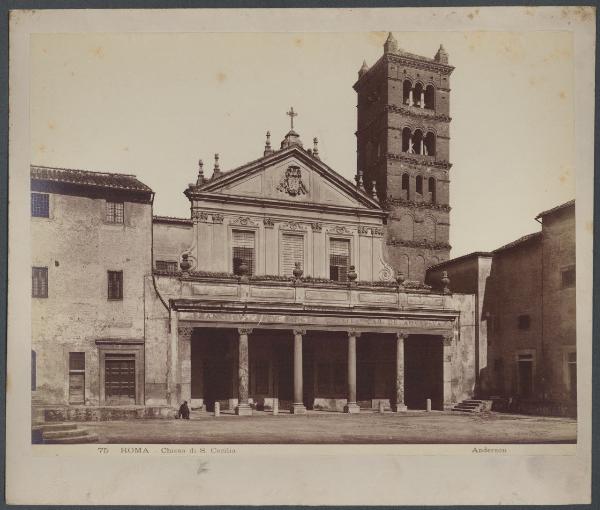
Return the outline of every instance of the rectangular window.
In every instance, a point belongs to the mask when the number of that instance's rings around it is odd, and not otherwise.
[[[32,267],[32,297],[41,298],[48,298],[48,267]]]
[[[178,263],[175,261],[167,261],[157,260],[156,263],[156,269],[160,271],[164,271],[168,272],[173,273],[177,272],[178,268]]]
[[[69,404],[85,404],[85,353],[81,352],[69,352]]]
[[[114,202],[106,201],[106,222],[110,223],[123,224],[124,222],[124,204],[121,202]]]
[[[530,327],[530,316],[528,315],[519,315],[518,318],[518,329],[524,330],[528,330]]]
[[[49,218],[49,195],[42,193],[31,193],[31,215],[34,217],[42,217]]]
[[[330,268],[330,279],[334,281],[346,282],[348,270],[350,263],[350,241],[347,239],[330,239],[330,246],[329,264]]]
[[[36,357],[36,352],[37,351],[31,350],[31,389],[32,391],[36,391],[36,372],[37,368]]]
[[[304,269],[304,238],[302,235],[290,234],[284,234],[282,238],[282,257],[283,275],[292,277],[296,262],[300,264],[300,268]]]
[[[123,271],[108,271],[108,300],[123,300]]]
[[[232,253],[233,271],[237,276],[242,274],[241,266],[244,264],[246,268],[244,272],[249,276],[254,274],[255,270],[255,234],[251,231],[233,231],[233,248]]]
[[[561,280],[562,288],[568,288],[575,287],[576,283],[576,274],[575,267],[569,267],[561,271]]]

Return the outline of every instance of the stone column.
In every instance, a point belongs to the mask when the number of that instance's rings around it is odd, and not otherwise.
[[[191,408],[191,339],[193,332],[193,328],[185,326],[186,327],[179,326],[179,344],[178,348],[179,352],[179,363],[177,387],[180,401],[186,400],[188,404]]]
[[[425,95],[423,91],[422,90],[420,97],[420,108],[424,108],[425,104]]]
[[[452,349],[454,338],[454,334],[451,332],[442,337],[443,345],[443,406],[444,410],[451,409],[454,404],[452,394]]]
[[[413,97],[413,89],[411,88],[409,92],[409,101],[408,105],[411,106],[415,105],[414,104]]]
[[[246,328],[239,328],[238,355],[238,404],[235,409],[235,413],[240,416],[252,414],[252,410],[249,404],[249,361],[248,340],[248,336],[252,331],[252,329]]]
[[[303,335],[306,335],[306,330],[298,329],[294,329],[294,393],[293,397],[294,399],[291,409],[291,414],[306,414],[306,408],[303,403],[303,372],[302,345]]]
[[[174,310],[171,310],[170,323],[170,339],[167,350],[167,386],[166,399],[169,406],[177,406],[179,399],[177,393],[177,375],[178,353],[178,312]]]
[[[396,335],[396,389],[395,402],[393,408],[394,412],[402,412],[408,410],[404,402],[404,389],[405,385],[404,376],[405,371],[404,366],[404,342],[408,335],[406,332],[398,332]]]
[[[344,408],[344,412],[349,413],[359,413],[360,409],[356,401],[356,339],[360,337],[360,333],[353,331],[348,331],[348,395],[347,404]]]

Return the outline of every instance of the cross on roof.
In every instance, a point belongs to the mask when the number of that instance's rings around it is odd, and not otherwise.
[[[285,113],[289,116],[290,116],[291,122],[291,130],[293,130],[294,126],[294,117],[299,115],[294,111],[293,107],[291,107],[289,112]]]

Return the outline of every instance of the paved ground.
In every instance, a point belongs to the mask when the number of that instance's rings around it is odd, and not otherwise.
[[[217,418],[207,414],[193,413],[191,420],[147,420],[98,422],[85,423],[85,427],[99,435],[99,443],[169,443],[288,444],[293,443],[316,444],[351,443],[355,444],[378,443],[388,444],[439,443],[576,443],[576,420],[564,418],[539,417],[493,413],[482,415],[461,414],[454,412],[411,412],[400,414],[362,413],[358,415],[349,415],[316,411],[303,416],[284,414],[256,413],[250,417],[241,417],[225,414]]]

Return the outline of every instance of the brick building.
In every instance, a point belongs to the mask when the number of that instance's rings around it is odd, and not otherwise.
[[[547,414],[574,414],[576,407],[576,379],[575,226],[575,202],[571,201],[539,214],[536,218],[543,225],[540,231],[530,234],[488,253],[478,252],[441,263],[429,269],[427,281],[434,284],[446,270],[456,291],[475,294],[477,316],[475,333],[476,339],[478,371],[477,394],[486,397],[499,396],[509,400],[510,407],[515,410]]]

